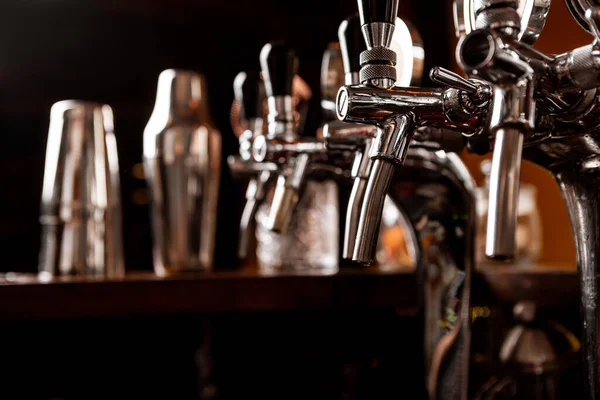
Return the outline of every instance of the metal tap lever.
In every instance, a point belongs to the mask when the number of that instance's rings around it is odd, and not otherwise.
[[[254,138],[258,135],[262,135],[262,105],[264,98],[264,87],[262,81],[258,72],[240,72],[236,77],[234,81],[234,94],[236,99],[242,106],[242,114],[245,121],[246,131],[240,136],[240,155],[243,160],[250,161],[251,158],[250,147]],[[246,202],[240,222],[240,234],[238,250],[238,257],[243,260],[247,258],[249,251],[252,228],[258,207],[265,197],[266,186],[271,176],[270,171],[264,171],[259,174],[258,179],[254,178],[249,181],[246,193]]]
[[[298,137],[293,124],[292,101],[292,83],[297,67],[297,62],[294,50],[282,42],[271,42],[264,46],[260,55],[260,62],[263,74],[269,109],[268,117],[269,123],[269,139],[276,138],[285,141],[292,141]],[[285,232],[290,222],[294,210],[299,200],[299,194],[308,165],[308,155],[301,154],[284,169],[277,182],[271,206],[268,222],[268,229],[277,232]]]
[[[430,72],[430,79],[435,82],[440,84],[462,90],[468,93],[475,94],[478,88],[475,84],[455,73],[451,71],[441,67],[433,67]]]
[[[395,68],[397,56],[395,52],[390,48],[394,31],[399,1],[397,0],[359,0],[358,3],[361,27],[367,49],[360,54],[360,62],[361,66],[360,75],[360,79],[361,83],[385,89],[394,86],[396,79],[396,70]]]

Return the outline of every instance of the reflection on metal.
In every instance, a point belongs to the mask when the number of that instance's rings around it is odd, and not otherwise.
[[[214,127],[208,112],[208,103],[206,85],[202,75],[192,71],[169,69],[159,75],[155,107],[144,131],[144,157],[145,173],[151,196],[151,216],[153,228],[153,256],[155,273],[162,276],[185,271],[198,271],[211,270],[213,266],[215,241],[217,206],[220,176],[221,142],[220,134]]]
[[[119,168],[116,139],[114,134],[112,109],[107,105],[68,100],[56,103],[52,106],[46,153],[40,220],[42,227],[41,248],[39,262],[39,272],[43,280],[62,275],[78,275],[111,278],[122,277],[125,272],[122,244],[122,225]]]

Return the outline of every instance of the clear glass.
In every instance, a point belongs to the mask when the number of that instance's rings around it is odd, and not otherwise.
[[[332,274],[338,272],[339,234],[339,210],[338,189],[336,183],[330,180],[321,182],[313,181],[308,181],[303,189],[300,200],[289,227],[286,233],[281,234],[270,231],[267,227],[272,191],[265,202],[259,207],[256,216],[256,250],[258,266],[263,273],[307,273]]]

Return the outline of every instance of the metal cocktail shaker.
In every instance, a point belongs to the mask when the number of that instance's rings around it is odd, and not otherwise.
[[[155,273],[163,275],[184,271],[203,271],[213,269],[221,157],[221,140],[219,132],[215,129],[209,115],[205,79],[199,74],[192,71],[168,69],[159,75],[155,107],[144,131],[144,169],[151,196],[151,216],[153,228],[153,256]]]
[[[80,275],[112,278],[124,275],[119,169],[116,141],[113,130],[113,110],[107,105],[70,100],[65,100],[52,105],[46,155],[41,206],[42,241],[38,268],[41,279],[59,275]]]

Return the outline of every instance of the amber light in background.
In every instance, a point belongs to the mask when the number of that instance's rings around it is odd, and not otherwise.
[[[566,208],[555,180],[549,172],[535,165],[524,161],[521,172],[521,181],[535,185],[538,190],[538,206],[540,211],[543,229],[543,247],[540,262],[545,264],[567,266],[576,268],[575,259],[575,252],[571,229]],[[592,36],[584,31],[574,20],[563,1],[559,0],[552,3],[546,24],[535,47],[546,53],[553,54],[561,53],[592,42]],[[461,155],[478,185],[482,185],[484,177],[480,169],[480,163],[485,159],[491,158],[491,154],[480,156],[465,152]],[[454,27],[450,26],[451,47],[455,49],[457,41],[454,34]],[[452,60],[454,71],[461,72],[457,66],[455,60]],[[447,12],[451,15],[452,0],[449,3]]]

